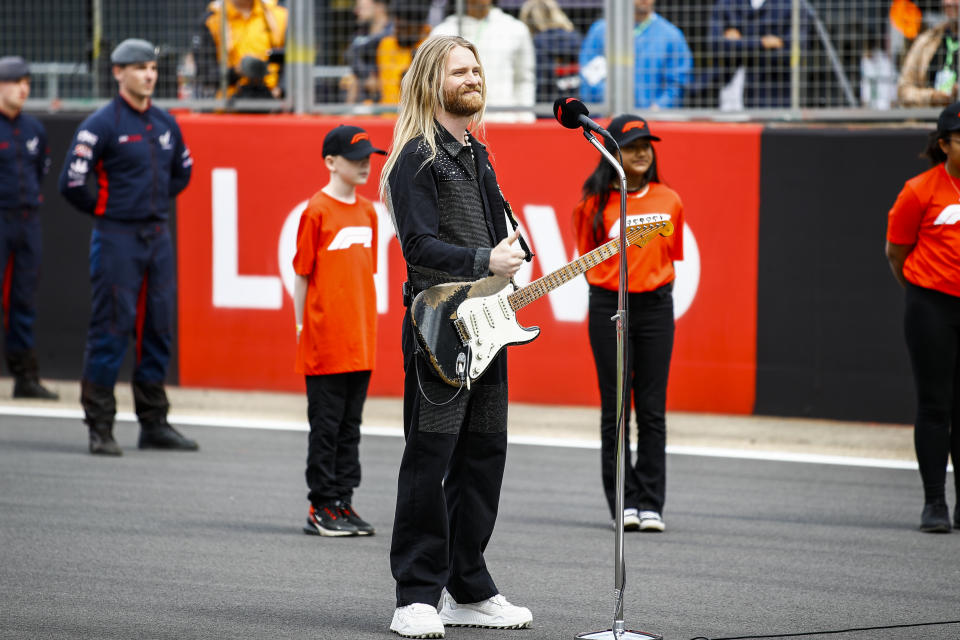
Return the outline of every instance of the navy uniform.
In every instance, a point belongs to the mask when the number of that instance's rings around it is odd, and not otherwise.
[[[38,210],[41,203],[40,184],[49,169],[50,162],[45,129],[37,119],[20,111],[29,93],[29,67],[21,57],[0,57],[0,201],[0,277],[3,283],[2,292],[3,326],[5,337],[5,353],[9,369],[15,380],[13,396],[52,399],[59,397],[39,383],[33,329],[36,313],[36,295],[40,269],[42,248],[41,228]]]
[[[90,434],[90,453],[121,454],[112,434],[116,405],[113,389],[130,339],[136,339],[136,360],[132,383],[135,407],[140,426],[139,448],[197,449],[196,443],[175,431],[167,421],[168,403],[164,387],[171,349],[176,284],[173,244],[168,225],[170,201],[187,186],[191,175],[192,159],[173,116],[148,101],[154,85],[135,87],[142,94],[131,93],[120,77],[120,95],[85,119],[73,137],[59,181],[60,192],[78,209],[95,217],[90,248],[92,304],[81,382],[81,400]],[[127,39],[110,54],[115,72],[125,72],[124,66],[155,63],[155,47],[145,40]],[[96,196],[87,189],[87,180],[92,171],[98,186]],[[142,110],[128,96],[140,97]]]

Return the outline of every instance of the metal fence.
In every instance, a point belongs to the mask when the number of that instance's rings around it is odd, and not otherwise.
[[[556,96],[579,96],[596,112],[657,111],[657,118],[897,120],[935,115],[944,99],[956,99],[956,39],[943,38],[943,23],[957,21],[957,0],[689,0],[678,2],[642,0],[280,0],[226,0],[226,6],[206,0],[131,1],[127,0],[33,0],[0,3],[0,55],[22,55],[32,64],[33,88],[28,109],[90,110],[115,93],[108,53],[125,37],[142,37],[157,45],[160,75],[155,97],[161,106],[208,111],[287,111],[301,113],[378,113],[395,111],[400,79],[418,42],[432,33],[460,33],[477,44],[488,74],[489,110],[493,119],[522,120],[549,115]],[[913,85],[926,85],[927,93],[898,89],[908,71]],[[927,56],[908,54],[922,45],[933,50]],[[931,93],[937,81],[947,90],[942,94]]]

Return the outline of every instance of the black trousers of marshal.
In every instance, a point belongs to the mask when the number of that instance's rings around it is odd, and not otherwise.
[[[628,330],[629,370],[625,372],[631,391],[637,424],[637,456],[635,465],[631,464],[630,443],[632,439],[628,428],[624,459],[625,486],[624,507],[662,512],[665,499],[666,471],[666,428],[665,417],[666,393],[674,336],[672,282],[650,292],[628,294]],[[601,468],[603,487],[611,515],[615,517],[617,422],[617,363],[618,359],[616,322],[610,321],[618,309],[618,292],[591,286],[589,293],[589,309],[588,330],[596,367],[601,398]]]
[[[309,500],[316,507],[338,499],[351,503],[354,489],[360,485],[361,469],[359,455],[360,429],[363,408],[371,375],[370,370],[334,374],[305,376],[307,390],[309,431],[307,460],[305,473]]]
[[[905,295],[905,337],[911,360],[918,403],[914,434],[915,447],[926,503],[945,500],[946,467],[948,455],[952,455],[957,497],[960,501],[960,298],[934,290],[919,287],[908,283]]]
[[[418,355],[408,312],[404,319],[402,340],[405,370],[404,411],[405,447],[399,471],[396,511],[390,556],[392,574],[396,581],[397,607],[421,602],[436,607],[444,587],[460,603],[478,602],[497,594],[498,590],[487,569],[483,555],[495,525],[506,455],[506,414],[507,400],[504,356],[468,390],[464,389],[451,401],[446,403],[457,390],[436,377],[422,356]]]

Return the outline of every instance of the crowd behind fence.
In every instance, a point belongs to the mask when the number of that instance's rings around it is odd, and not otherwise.
[[[956,100],[957,56],[956,24],[959,0],[611,0],[226,0],[227,10],[209,0],[168,0],[162,3],[121,0],[36,0],[0,4],[0,55],[21,55],[33,65],[32,109],[91,109],[114,93],[108,53],[125,37],[142,37],[157,45],[160,77],[154,98],[163,106],[199,110],[369,114],[395,111],[402,75],[416,44],[432,33],[459,33],[476,42],[487,70],[492,118],[525,120],[549,115],[556,96],[578,96],[600,114],[627,110],[658,111],[661,118],[780,119],[896,119],[932,116],[942,105],[942,96],[904,90],[905,74],[918,84],[944,84],[946,96]],[[922,43],[923,37],[940,29],[940,40]]]

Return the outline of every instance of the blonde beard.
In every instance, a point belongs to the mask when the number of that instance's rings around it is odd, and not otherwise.
[[[471,116],[477,113],[482,109],[483,105],[482,95],[477,95],[476,98],[465,98],[466,92],[462,92],[458,91],[455,95],[453,92],[444,92],[443,109],[449,113],[456,116]]]

